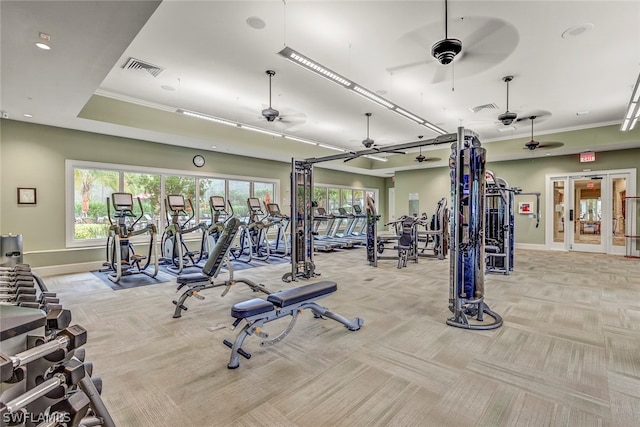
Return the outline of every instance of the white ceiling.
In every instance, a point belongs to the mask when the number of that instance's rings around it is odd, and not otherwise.
[[[461,125],[476,131],[484,142],[522,137],[530,140],[531,125],[529,120],[516,122],[516,129],[502,133],[496,117],[506,110],[506,85],[501,78],[511,74],[509,109],[522,117],[541,115],[535,122],[536,141],[551,133],[620,123],[640,69],[640,1],[449,1],[448,35],[462,40],[463,51],[450,66],[442,66],[430,55],[431,45],[444,37],[444,1],[163,1],[77,1],[1,1],[2,32],[0,109],[14,119],[217,151],[285,161],[295,157],[331,155],[334,151],[205,122],[174,113],[180,108],[241,122],[356,151],[363,149],[361,142],[366,136],[366,113],[371,111],[370,137],[382,146],[435,137],[436,133],[311,73],[277,54],[286,45],[451,133]],[[336,162],[331,167],[383,176],[394,170],[381,168],[377,161]],[[259,113],[269,102],[267,69],[274,69],[272,105],[283,119],[268,123]],[[165,69],[156,77],[145,71],[121,68],[130,56]],[[41,31],[50,35],[51,51],[41,51],[34,46]],[[574,37],[562,38],[565,31],[581,24],[593,24],[593,28]],[[146,120],[123,116],[122,111],[143,106]],[[396,169],[418,168],[411,153],[401,167],[394,163]],[[246,21],[251,17],[264,21],[264,29],[253,29]],[[498,107],[474,113],[469,108],[492,103]],[[531,155],[519,147],[510,157]],[[566,154],[560,147],[553,154]]]

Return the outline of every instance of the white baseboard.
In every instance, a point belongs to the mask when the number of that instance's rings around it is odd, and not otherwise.
[[[94,261],[83,263],[67,264],[50,266],[38,267],[33,268],[33,271],[37,274],[42,277],[52,276],[65,274],[80,273],[94,271],[99,269],[102,267],[103,261]]]

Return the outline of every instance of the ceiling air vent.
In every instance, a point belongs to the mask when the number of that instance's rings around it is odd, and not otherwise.
[[[132,57],[130,57],[122,67],[123,69],[128,70],[142,70],[146,71],[153,76],[156,77],[165,69],[155,65],[154,65]]]
[[[471,107],[470,109],[473,113],[477,113],[483,110],[491,110],[498,109],[498,106],[494,103],[489,103],[491,104],[486,104],[474,107]]]

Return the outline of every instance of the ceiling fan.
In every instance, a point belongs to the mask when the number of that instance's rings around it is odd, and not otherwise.
[[[458,55],[462,50],[462,43],[459,39],[453,38],[448,38],[448,2],[445,0],[445,38],[437,42],[432,46],[431,53],[442,65],[446,65],[452,62],[456,55]]]
[[[432,162],[441,160],[440,158],[432,157],[427,157],[423,155],[421,151],[422,147],[420,147],[419,155],[415,157],[415,161],[419,163],[428,162]]]
[[[510,126],[517,117],[517,114],[509,111],[509,83],[513,80],[513,76],[505,76],[502,80],[506,83],[507,87],[506,104],[506,111],[498,116],[498,120],[505,126]]]
[[[262,110],[262,116],[269,122],[273,122],[280,114],[278,110],[272,108],[271,104],[272,98],[272,78],[276,73],[272,70],[266,70],[265,74],[266,73],[269,77],[269,107]]]
[[[515,26],[499,18],[480,16],[472,16],[456,17],[450,20],[445,16],[445,39],[441,39],[442,22],[432,22],[403,34],[393,45],[393,63],[385,69],[391,74],[402,73],[412,73],[423,79],[426,70],[432,83],[439,83],[451,78],[451,69],[447,65],[453,62],[455,66],[455,77],[467,77],[481,73],[498,65],[514,52],[519,42],[519,34]],[[448,38],[448,29],[456,34],[456,38]],[[425,51],[430,51],[431,55],[425,56]],[[464,40],[464,49],[461,48]]]
[[[534,120],[538,117],[533,115],[527,117],[531,122],[531,140],[527,142],[523,148],[532,151],[541,148],[551,149],[560,147],[564,145],[562,142],[553,142],[541,143],[534,140],[533,133]],[[526,119],[518,119],[518,121]]]

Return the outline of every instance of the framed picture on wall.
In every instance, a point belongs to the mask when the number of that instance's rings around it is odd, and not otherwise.
[[[36,188],[17,188],[17,201],[19,205],[35,205],[37,201],[36,194]]]
[[[521,214],[527,214],[532,213],[532,203],[528,202],[519,202],[518,211]]]

